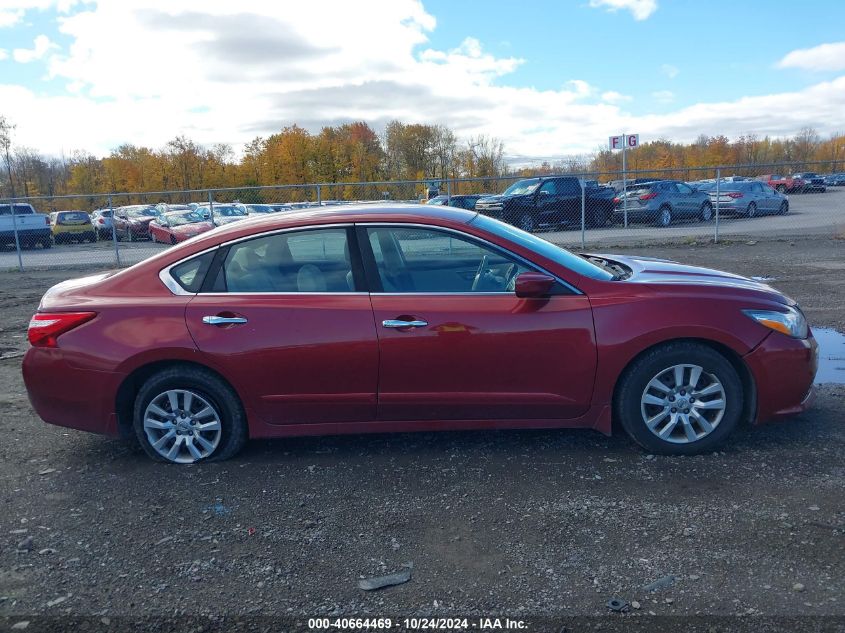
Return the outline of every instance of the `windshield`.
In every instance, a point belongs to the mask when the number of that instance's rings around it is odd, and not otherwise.
[[[197,211],[189,211],[165,214],[164,217],[170,226],[177,226],[200,222],[204,222],[204,219]]]
[[[448,196],[436,196],[428,201],[427,204],[432,205],[447,205],[449,200]]]
[[[614,278],[613,274],[581,257],[574,254],[537,236],[495,219],[479,214],[470,223],[488,232],[508,240],[533,251],[581,275],[594,279],[608,281]]]
[[[212,208],[215,215],[228,217],[243,216],[247,215],[246,211],[242,208],[233,206],[228,206],[216,205]]]
[[[274,208],[270,205],[256,204],[251,205],[247,205],[247,209],[249,213],[269,213],[274,212]]]
[[[504,191],[503,195],[523,195],[532,193],[536,190],[540,183],[540,179],[536,178],[518,181]]]
[[[126,212],[128,217],[152,217],[156,216],[156,210],[153,208],[145,208],[139,209],[130,209]]]

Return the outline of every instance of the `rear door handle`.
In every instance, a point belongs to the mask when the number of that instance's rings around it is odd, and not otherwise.
[[[383,327],[388,328],[416,328],[428,326],[428,322],[421,320],[412,320],[410,321],[394,319],[395,320],[384,320],[382,323]]]
[[[240,324],[244,324],[249,321],[243,317],[228,317],[213,315],[215,316],[205,316],[201,319],[204,324],[215,325]]]

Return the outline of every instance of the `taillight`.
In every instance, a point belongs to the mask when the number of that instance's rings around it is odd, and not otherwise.
[[[639,200],[644,201],[652,199],[657,197],[658,195],[655,191],[650,193],[639,196]]]
[[[614,205],[615,204],[617,204],[621,203],[621,199],[619,197],[615,197],[613,200]]]
[[[743,197],[743,194],[739,192],[730,192],[726,194],[727,196],[733,199],[738,199]]]
[[[76,312],[72,313],[36,313],[29,322],[28,331],[28,338],[31,345],[35,347],[57,347],[57,338],[61,335],[94,318],[97,314],[93,312]]]
[[[105,223],[103,218],[102,217],[98,218],[98,224],[103,224]]]

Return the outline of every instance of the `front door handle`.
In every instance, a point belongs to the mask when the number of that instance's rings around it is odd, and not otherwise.
[[[243,324],[247,323],[247,319],[243,317],[228,317],[215,315],[213,316],[204,316],[201,321],[205,324],[214,325]]]
[[[428,326],[428,322],[421,320],[409,320],[411,321],[394,319],[395,320],[384,320],[382,323],[383,327],[388,328],[416,328]]]

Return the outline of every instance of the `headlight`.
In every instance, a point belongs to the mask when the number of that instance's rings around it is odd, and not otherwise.
[[[803,314],[797,308],[787,307],[786,312],[763,310],[743,310],[743,313],[768,328],[795,338],[806,338],[809,332],[807,322]]]

